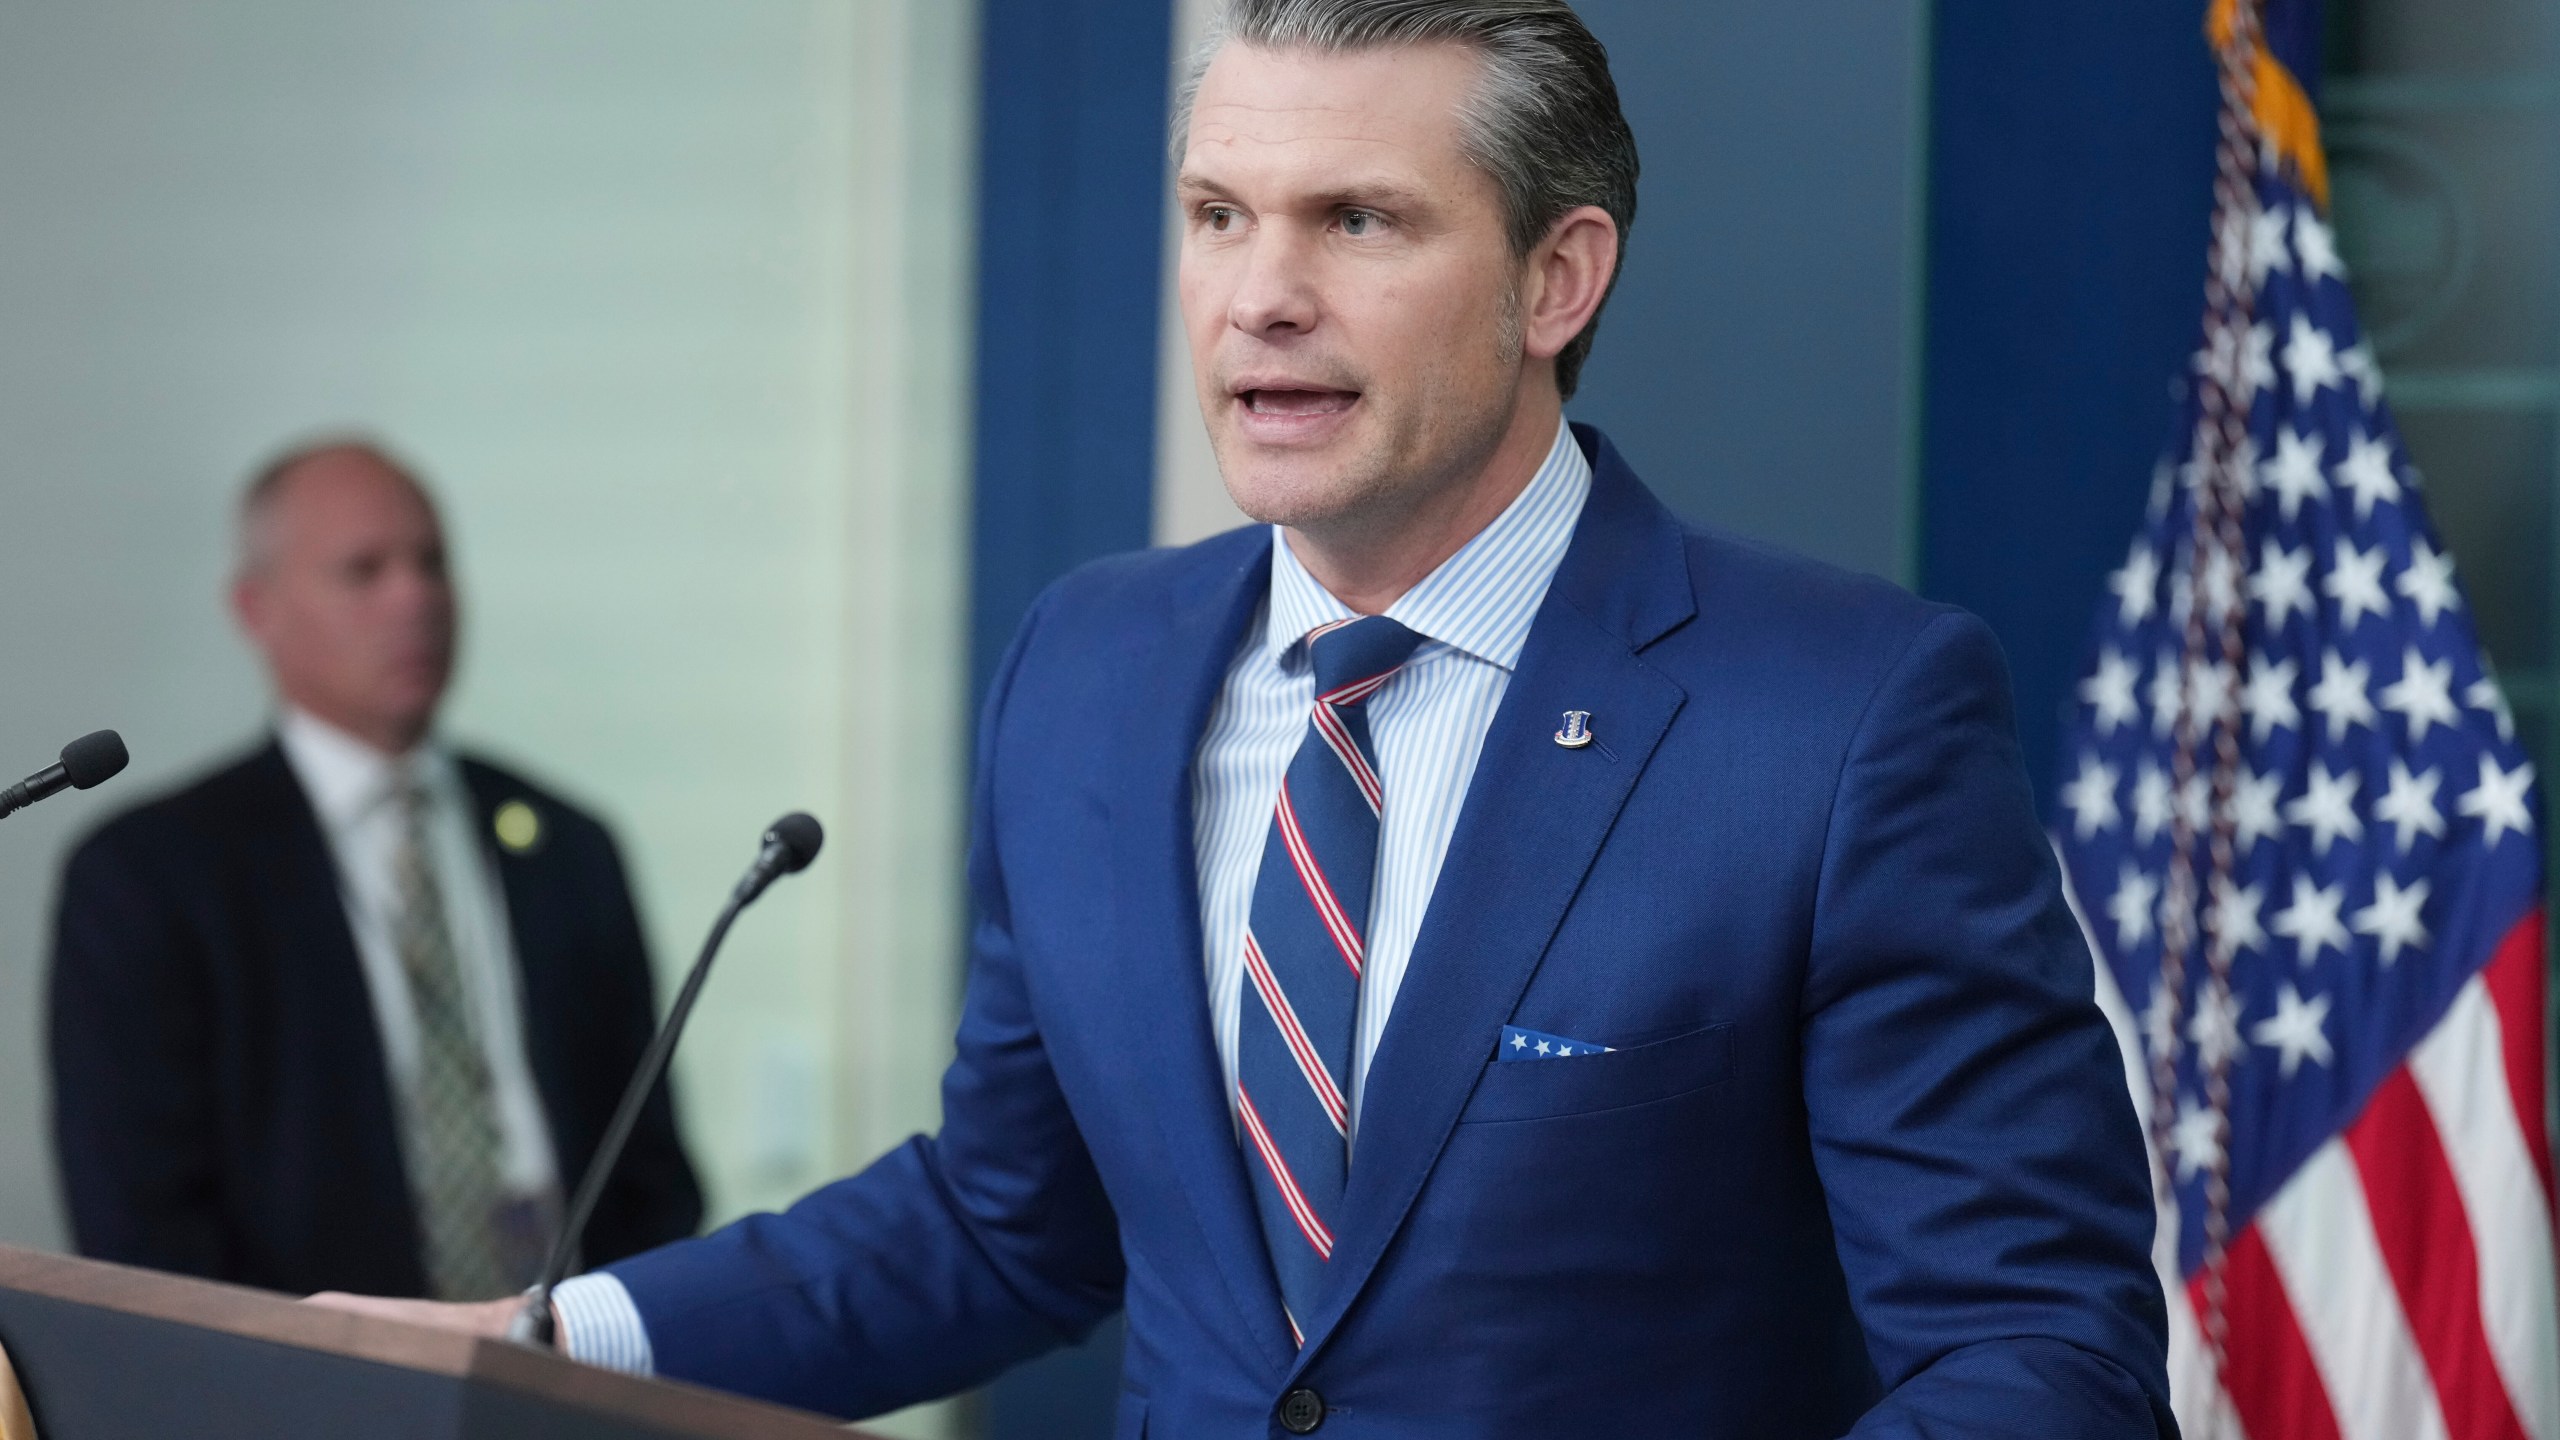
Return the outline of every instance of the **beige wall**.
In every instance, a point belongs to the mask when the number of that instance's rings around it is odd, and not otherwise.
[[[0,1],[0,536],[0,767],[16,778],[87,728],[121,727],[137,757],[128,777],[0,823],[0,1242],[62,1243],[44,1124],[39,984],[56,865],[76,832],[250,739],[265,711],[260,678],[218,611],[229,497],[262,451],[314,426],[375,428],[415,459],[446,497],[469,609],[466,660],[449,727],[589,803],[619,828],[665,976],[678,972],[767,820],[801,806],[828,822],[828,854],[743,922],[703,1002],[679,1067],[685,1116],[719,1216],[781,1201],[931,1124],[957,987],[965,344],[973,7],[940,0],[451,0],[261,0],[254,4]]]
[[[1159,322],[1157,445],[1153,539],[1157,544],[1185,544],[1249,523],[1226,494],[1199,408],[1187,338],[1183,330],[1176,287],[1182,224],[1177,208],[1168,204]],[[1172,60],[1173,93],[1178,93],[1191,57],[1203,40],[1217,0],[1175,0]]]

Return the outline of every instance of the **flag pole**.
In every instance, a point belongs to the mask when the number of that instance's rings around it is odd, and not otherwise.
[[[2217,1136],[2206,1179],[2203,1337],[2217,1379],[2227,1388],[2226,1260],[2230,1236],[2230,1067],[2239,1043],[2232,971],[2236,947],[2224,933],[2223,907],[2237,890],[2232,793],[2240,763],[2238,698],[2248,662],[2245,620],[2250,564],[2244,532],[2254,455],[2248,431],[2253,393],[2249,350],[2257,300],[2250,262],[2250,235],[2260,208],[2254,177],[2261,150],[2254,91],[2262,0],[2215,0],[2207,27],[2216,34],[2219,90],[2214,216],[2206,277],[2205,342],[2195,454],[2197,500],[2184,580],[2183,697],[2172,764],[2172,848],[2164,909],[2162,974],[2168,1013],[2153,1058],[2155,1139],[2164,1141],[2176,1109],[2180,1044],[2191,1027],[2185,1013],[2188,962],[2200,914],[2206,974],[2193,1025],[2201,1085]],[[2207,744],[2211,749],[2208,802],[2199,818],[2188,803]],[[2210,872],[2201,887],[2195,873],[2199,841]]]

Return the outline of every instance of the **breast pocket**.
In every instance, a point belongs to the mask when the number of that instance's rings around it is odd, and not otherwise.
[[[1647,1044],[1571,1058],[1505,1064],[1488,1062],[1460,1122],[1493,1123],[1602,1112],[1669,1099],[1720,1083],[1730,1076],[1732,1065],[1732,1025],[1721,1023]]]

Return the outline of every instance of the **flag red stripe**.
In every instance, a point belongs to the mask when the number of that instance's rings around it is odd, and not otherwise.
[[[2449,1434],[2457,1440],[2525,1440],[2526,1435],[2500,1376],[2485,1328],[2474,1239],[2448,1157],[2414,1078],[2404,1065],[2387,1076],[2344,1138],[2361,1177],[2379,1248],[2434,1384]]]
[[[2227,1249],[2224,1314],[2228,1330],[2224,1380],[2231,1403],[2247,1435],[2264,1440],[2339,1440],[2339,1428],[2312,1355],[2259,1230],[2253,1225],[2243,1229]],[[2201,1273],[2187,1285],[2187,1299],[2200,1319],[2206,1314],[2205,1278]]]
[[[2538,905],[2512,928],[2497,948],[2483,978],[2499,1021],[2504,1062],[2519,1123],[2547,1202],[2553,1197],[2553,1164],[2545,1085],[2545,913]]]

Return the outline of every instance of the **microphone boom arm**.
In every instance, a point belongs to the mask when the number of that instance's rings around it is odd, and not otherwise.
[[[557,1341],[551,1294],[576,1260],[579,1238],[652,1092],[657,1089],[715,958],[736,918],[777,878],[805,867],[817,852],[823,835],[814,819],[795,812],[767,831],[759,857],[739,882],[713,924],[667,1016],[647,1048],[583,1174],[538,1280],[528,1291],[506,1334],[511,1341],[552,1349]]]

